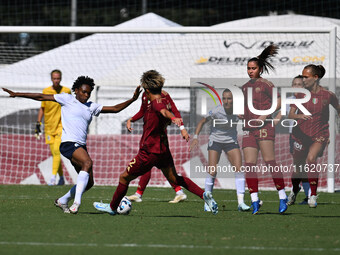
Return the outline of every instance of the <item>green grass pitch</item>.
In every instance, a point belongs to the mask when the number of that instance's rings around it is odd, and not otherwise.
[[[278,215],[278,192],[261,192],[260,196],[264,203],[259,215],[251,215],[251,212],[238,212],[235,191],[225,190],[214,190],[214,197],[219,205],[219,213],[215,216],[203,210],[203,201],[188,192],[188,200],[178,204],[167,203],[174,197],[174,192],[169,188],[149,188],[145,191],[142,203],[134,203],[130,215],[126,216],[120,215],[112,216],[98,212],[91,206],[94,201],[110,202],[115,187],[95,187],[83,195],[82,205],[77,215],[65,214],[53,205],[54,199],[64,194],[70,187],[52,186],[1,185],[0,190],[0,254],[45,254],[49,255],[60,254],[214,254],[340,254],[340,194],[320,193],[318,207],[314,209],[304,205],[292,205],[284,215]],[[130,187],[128,194],[134,193],[137,187]],[[298,195],[298,201],[302,201],[303,193]],[[245,202],[250,203],[248,193]]]

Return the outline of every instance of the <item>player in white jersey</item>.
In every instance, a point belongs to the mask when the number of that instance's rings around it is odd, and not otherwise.
[[[222,150],[225,152],[231,165],[236,169],[235,176],[236,187],[238,202],[238,211],[247,211],[251,208],[244,203],[245,183],[245,177],[244,173],[240,171],[242,163],[242,158],[240,149],[237,138],[236,124],[239,120],[237,116],[233,114],[233,99],[231,91],[229,89],[225,89],[222,94],[223,105],[219,105],[209,112],[208,116],[203,118],[197,125],[193,141],[190,147],[190,151],[198,146],[198,136],[204,124],[212,120],[211,132],[210,132],[208,148],[208,168],[209,172],[205,182],[205,191],[209,191],[212,192],[217,173],[216,169],[219,162]],[[205,211],[209,210],[205,203],[204,209]],[[232,126],[231,123],[235,123]]]
[[[124,109],[137,99],[141,91],[140,86],[137,87],[132,98],[122,103],[112,106],[104,106],[91,102],[87,102],[95,85],[93,79],[83,76],[79,76],[73,85],[72,90],[75,93],[75,97],[66,93],[51,95],[53,94],[30,93],[14,92],[5,88],[2,89],[6,92],[9,93],[10,97],[22,97],[40,101],[54,101],[61,105],[62,124],[63,128],[62,135],[62,142],[60,146],[60,151],[62,155],[69,159],[76,170],[78,174],[77,183],[63,196],[55,200],[54,204],[66,213],[70,213],[77,214],[81,201],[82,194],[91,188],[94,184],[92,167],[93,163],[87,151],[86,142],[88,128],[92,120],[92,116],[97,116],[101,113],[116,113]],[[74,198],[73,204],[69,209],[68,202]]]

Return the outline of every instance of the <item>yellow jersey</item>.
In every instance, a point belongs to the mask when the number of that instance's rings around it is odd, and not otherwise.
[[[59,132],[60,132],[62,128],[61,117],[61,108],[60,104],[52,101],[42,101],[41,106],[44,110],[44,126],[45,134],[55,135]],[[59,93],[51,86],[49,86],[43,90],[43,94],[55,94],[66,93],[71,94],[71,90],[69,88],[62,86],[62,87]]]

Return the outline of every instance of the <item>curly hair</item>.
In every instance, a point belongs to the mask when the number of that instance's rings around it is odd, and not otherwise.
[[[269,73],[269,69],[274,70],[275,70],[274,66],[270,63],[268,61],[269,58],[272,57],[276,56],[278,53],[278,51],[279,47],[275,45],[270,45],[264,49],[259,56],[255,57],[252,58],[248,60],[248,64],[250,62],[256,62],[258,65],[261,70],[262,68],[262,72],[265,71],[263,72]]]
[[[72,87],[72,90],[74,93],[75,89],[79,89],[83,84],[89,85],[91,88],[91,92],[94,88],[95,84],[93,79],[87,76],[79,76],[75,81]]]
[[[158,71],[154,70],[150,70],[148,71],[143,73],[143,74],[140,81],[142,86],[144,89],[148,89],[152,94],[160,94],[165,80],[161,74]]]

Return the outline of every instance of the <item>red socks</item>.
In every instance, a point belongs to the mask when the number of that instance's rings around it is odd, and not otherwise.
[[[137,193],[142,196],[146,187],[148,184],[151,177],[151,171],[148,171],[148,172],[141,176],[139,181],[138,186],[136,193]],[[181,186],[179,186],[175,184],[170,183],[170,184],[175,191],[176,192],[180,191],[182,189]]]
[[[284,189],[285,187],[283,176],[282,172],[278,169],[275,168],[277,165],[275,160],[271,160],[273,161],[269,161],[265,162],[268,167],[270,167],[270,165],[273,169],[271,172],[272,177],[276,188],[278,191]]]
[[[198,196],[202,199],[203,199],[203,195],[204,191],[192,181],[189,178],[181,176],[178,176],[176,180],[177,183],[175,185],[181,186],[185,188],[189,191]]]
[[[173,188],[175,191],[176,192],[180,191],[182,188],[180,187],[182,186],[174,185],[170,183]]]
[[[115,211],[119,205],[122,199],[126,194],[128,189],[128,185],[124,184],[123,185],[120,181],[119,184],[114,194],[110,204],[111,209]]]
[[[309,170],[307,174],[308,174],[308,178],[310,186],[311,192],[311,196],[315,196],[317,195],[318,177],[319,173],[316,170],[316,162],[312,162],[314,163],[305,164],[309,167],[307,169]]]
[[[258,179],[256,171],[256,165],[252,163],[247,163],[245,164],[246,170],[246,180],[248,188],[250,193],[257,192],[258,192]],[[285,188],[282,172],[280,171],[275,171],[276,169],[275,170],[271,171],[271,173],[275,186],[277,190],[281,190]],[[270,166],[274,169],[276,165],[277,166],[276,162],[274,160],[266,162],[266,164],[269,168]]]
[[[256,165],[252,163],[245,163],[246,171],[246,180],[249,192],[250,192],[250,194],[254,192],[258,192],[258,179],[255,167]]]
[[[151,171],[148,171],[148,172],[141,176],[139,181],[138,186],[136,193],[137,193],[142,196],[146,187],[148,184],[151,177]]]

